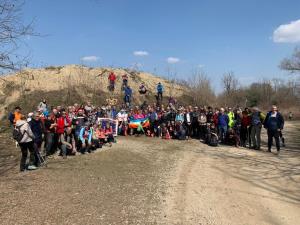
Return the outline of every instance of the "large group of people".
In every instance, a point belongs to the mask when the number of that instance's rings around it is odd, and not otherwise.
[[[22,155],[20,165],[20,171],[31,170],[35,169],[45,162],[46,158],[56,154],[64,158],[71,155],[91,153],[106,145],[110,147],[116,140],[116,135],[127,136],[138,136],[143,135],[155,138],[184,140],[197,139],[211,146],[216,146],[223,144],[259,150],[261,149],[261,133],[262,127],[267,128],[268,140],[267,148],[270,153],[275,138],[277,154],[284,143],[282,133],[284,122],[283,117],[274,104],[271,111],[265,114],[256,107],[242,109],[238,107],[234,108],[227,107],[215,108],[208,106],[187,106],[179,105],[173,97],[169,98],[168,103],[162,105],[164,86],[159,82],[157,88],[156,103],[149,104],[145,101],[140,105],[132,106],[130,100],[132,91],[128,91],[128,77],[123,76],[123,89],[125,93],[123,104],[117,105],[117,101],[108,101],[105,105],[96,107],[90,102],[81,105],[77,104],[65,107],[61,106],[49,107],[45,98],[40,102],[35,110],[25,117],[20,107],[16,107],[14,112],[10,113],[9,119],[13,128],[13,137],[21,148]],[[114,90],[115,74],[109,73],[110,89]],[[145,94],[147,90],[142,82],[140,89],[141,94]],[[30,152],[29,163],[25,163]]]

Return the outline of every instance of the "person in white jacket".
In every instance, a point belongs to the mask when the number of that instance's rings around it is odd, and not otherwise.
[[[34,135],[27,121],[26,120],[25,116],[22,116],[21,119],[16,122],[16,128],[19,128],[22,135],[22,138],[19,144],[21,151],[22,155],[20,163],[20,172],[22,172],[26,170],[26,163],[28,154],[28,150],[30,153],[29,164],[27,168],[28,170],[32,170],[37,169],[35,165],[34,166],[35,161],[35,157],[34,144],[33,139],[34,141]]]

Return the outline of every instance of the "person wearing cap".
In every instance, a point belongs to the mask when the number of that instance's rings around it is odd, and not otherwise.
[[[268,138],[268,151],[271,152],[271,150],[273,139],[274,138],[275,140],[277,151],[278,154],[280,150],[280,144],[279,139],[280,133],[284,126],[284,119],[280,112],[279,113],[276,105],[273,105],[271,109],[272,110],[268,112],[264,122],[264,128],[268,129],[267,130]]]
[[[259,109],[258,107],[254,107],[252,108],[251,121],[251,134],[250,132],[251,141],[252,145],[251,148],[256,150],[260,150],[261,144],[261,130],[263,122],[264,122],[265,116]]]

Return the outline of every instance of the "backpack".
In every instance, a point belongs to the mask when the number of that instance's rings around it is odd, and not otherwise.
[[[15,119],[14,113],[10,112],[8,116],[8,119],[12,125],[14,123],[14,119]]]
[[[25,133],[26,132],[22,133],[20,129],[24,124],[23,125],[17,126],[13,129],[13,133],[12,135],[14,140],[18,142],[19,144],[21,140],[22,140]]]

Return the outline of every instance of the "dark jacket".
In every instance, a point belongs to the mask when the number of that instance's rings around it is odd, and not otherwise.
[[[267,115],[264,121],[264,127],[269,130],[274,130],[283,129],[284,125],[284,120],[282,115],[278,112],[277,111],[276,117],[271,117],[272,113],[270,110]]]
[[[33,133],[35,138],[34,137],[34,141],[42,141],[43,127],[42,123],[39,119],[38,121],[33,119],[29,122],[29,124],[31,129]]]

